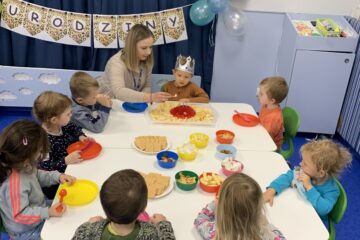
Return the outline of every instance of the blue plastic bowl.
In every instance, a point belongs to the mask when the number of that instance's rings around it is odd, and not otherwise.
[[[157,154],[157,160],[160,167],[168,169],[173,168],[175,167],[177,160],[178,162],[178,157],[177,153],[170,151],[162,151]],[[161,160],[164,155],[166,155],[167,158],[171,158],[175,160],[176,161],[166,162]]]
[[[223,160],[227,158],[235,158],[237,150],[233,145],[227,144],[219,144],[216,149],[217,151],[216,156],[221,159]]]
[[[133,113],[137,113],[144,112],[148,106],[149,105],[145,102],[137,103],[128,102],[124,102],[122,105],[125,111]]]

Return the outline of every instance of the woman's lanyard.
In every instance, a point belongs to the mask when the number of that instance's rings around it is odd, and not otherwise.
[[[139,78],[136,80],[133,72],[132,71],[133,82],[135,90],[139,91],[140,89],[141,80],[142,74],[142,68],[140,68]]]

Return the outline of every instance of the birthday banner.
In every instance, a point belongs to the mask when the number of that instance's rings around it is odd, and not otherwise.
[[[47,41],[70,45],[91,47],[91,32],[93,37],[94,48],[111,48],[124,47],[127,34],[133,25],[138,24],[142,24],[148,27],[154,33],[154,44],[157,45],[185,40],[187,40],[187,34],[184,16],[182,7],[156,12],[126,15],[97,15],[69,12],[49,8],[19,0],[4,0],[0,26],[14,32],[27,36]]]

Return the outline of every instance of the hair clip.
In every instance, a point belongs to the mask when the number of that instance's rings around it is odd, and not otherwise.
[[[24,146],[28,145],[28,141],[27,137],[23,137],[22,142]]]

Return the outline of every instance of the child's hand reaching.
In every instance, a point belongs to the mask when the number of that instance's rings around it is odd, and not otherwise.
[[[150,220],[149,222],[153,224],[156,224],[162,221],[166,221],[166,217],[164,215],[160,214],[154,214],[151,218],[150,216]]]
[[[48,208],[48,211],[49,217],[61,217],[64,213],[66,210],[66,205],[62,203],[59,202]],[[60,211],[58,211],[57,208],[60,209],[62,210]]]
[[[70,176],[71,175],[61,174],[60,177],[60,183],[68,183],[70,185],[74,184],[76,181],[76,177]]]
[[[269,202],[269,205],[272,206],[273,204],[273,200],[276,193],[275,189],[272,188],[268,188],[263,194],[264,202],[266,202],[264,203]]]
[[[112,106],[112,101],[109,96],[102,94],[98,94],[96,97],[98,103],[109,108],[113,107]]]
[[[89,141],[94,141],[96,140],[91,137],[88,137],[84,135],[82,135],[79,137],[79,141],[84,142],[82,143]]]
[[[75,151],[71,153],[65,157],[65,164],[68,164],[66,165],[77,163],[82,161],[83,159],[81,158],[80,151],[76,150],[78,151]]]
[[[93,216],[95,217],[91,217],[88,221],[88,222],[93,223],[98,222],[104,219],[102,216]]]

